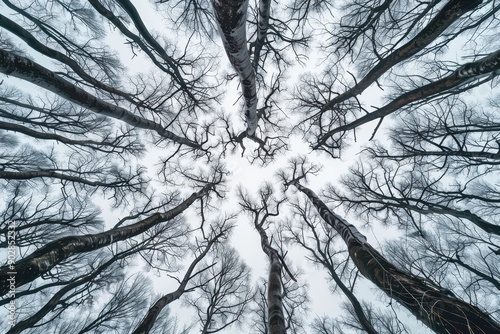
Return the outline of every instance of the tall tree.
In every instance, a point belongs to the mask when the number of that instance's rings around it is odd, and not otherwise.
[[[147,332],[151,333],[232,332],[232,323],[254,332],[323,333],[406,333],[419,329],[389,299],[375,300],[359,293],[370,286],[358,273],[372,278],[385,292],[396,298],[437,332],[457,333],[495,331],[500,315],[498,293],[499,222],[498,167],[500,144],[498,110],[499,37],[499,0],[396,1],[392,0],[290,1],[202,0],[176,1],[88,0],[1,0],[0,5],[0,189],[0,246],[10,257],[0,264],[1,307],[17,306],[11,332],[96,333]],[[281,155],[304,153],[306,141],[311,147],[312,168],[297,162],[292,170],[324,185],[323,199],[354,214],[382,240],[381,225],[397,235],[395,240],[383,241],[384,257],[366,243],[361,233],[335,216],[330,220],[343,234],[320,222],[310,201],[293,201],[290,192],[278,195],[267,177],[283,163]],[[311,266],[325,268],[328,274],[322,298],[339,306],[308,313],[310,293],[305,291],[310,280],[316,290],[320,284]],[[355,161],[331,160],[346,155],[358,159],[337,183],[337,164]],[[253,232],[234,240],[229,230],[241,237],[244,212],[251,217]],[[452,308],[464,310],[472,325],[467,328]],[[256,263],[253,279],[243,261],[262,263],[264,275]],[[335,172],[317,170],[320,163],[334,164]],[[252,193],[253,183],[263,179],[264,186]],[[307,269],[303,274],[291,267],[292,261]],[[182,299],[187,316],[176,311]],[[243,105],[244,113],[233,113],[234,105]],[[340,239],[345,236],[353,261]],[[330,299],[327,289],[343,293]],[[152,286],[145,277],[159,276]],[[233,191],[239,181],[245,190]]]
[[[265,328],[271,333],[285,333],[288,331],[295,333],[302,331],[302,325],[299,320],[300,316],[297,311],[300,309],[306,310],[308,300],[300,286],[292,283],[291,281],[297,282],[297,280],[285,262],[285,256],[284,251],[280,244],[283,239],[278,233],[269,239],[268,233],[269,227],[272,223],[271,219],[278,216],[286,198],[276,198],[274,194],[274,190],[271,184],[266,183],[259,190],[259,199],[255,200],[244,189],[240,188],[238,192],[239,204],[246,213],[250,215],[253,226],[257,231],[260,237],[261,248],[269,260],[269,275],[265,286],[267,286],[267,296],[261,303],[265,302],[267,306],[267,312],[260,311],[261,320],[267,322]],[[273,245],[273,237],[276,237],[275,241],[276,245]],[[285,286],[284,282],[290,283]],[[288,276],[288,280],[284,278]],[[259,292],[264,292],[259,289]]]
[[[341,252],[334,249],[334,238],[336,236],[332,229],[323,227],[311,214],[311,206],[306,203],[292,203],[292,214],[298,218],[294,218],[306,224],[307,230],[302,225],[296,229],[291,222],[295,219],[290,219],[284,228],[292,243],[296,243],[302,247],[307,251],[310,261],[321,266],[326,270],[333,283],[332,291],[340,290],[347,297],[356,316],[356,322],[366,333],[375,334],[379,333],[374,327],[371,321],[367,316],[365,311],[361,303],[353,292],[357,274],[352,275],[352,268],[349,268],[349,263],[348,258],[342,258]],[[350,277],[355,277],[346,284],[344,280]],[[339,256],[342,260],[338,260]]]
[[[195,284],[189,284],[194,280],[212,267],[215,263],[204,265],[200,270],[198,265],[207,255],[212,247],[216,247],[217,244],[221,242],[223,238],[226,238],[232,228],[228,218],[223,221],[210,226],[211,232],[203,244],[198,246],[197,255],[187,269],[176,290],[162,296],[150,307],[143,320],[138,324],[133,333],[149,333],[157,321],[160,314],[164,308],[174,301],[180,298],[183,294],[195,291],[198,288],[202,288],[214,277],[199,279]],[[188,284],[192,285],[188,287]]]
[[[256,85],[255,73],[251,63],[250,56],[247,46],[246,27],[248,4],[248,0],[238,1],[228,0],[230,1],[212,1],[217,22],[224,47],[231,63],[240,77],[241,84],[246,107],[245,114],[247,125],[247,136],[254,136],[258,125]]]
[[[438,286],[421,278],[400,270],[387,260],[368,243],[366,237],[359,232],[354,226],[329,210],[326,204],[319,199],[315,193],[297,181],[305,176],[304,175],[292,175],[291,180],[285,180],[287,186],[292,185],[307,196],[314,205],[325,222],[338,232],[346,244],[351,258],[356,266],[365,277],[374,283],[392,298],[396,300],[408,309],[420,320],[437,333],[462,332],[495,332],[500,330],[500,325],[478,308],[463,301],[449,295]]]
[[[260,192],[261,199],[263,203],[263,207],[259,207],[253,204],[249,196],[240,190],[240,204],[244,210],[252,214],[252,218],[254,226],[260,236],[262,249],[269,259],[270,263],[269,268],[269,276],[267,284],[268,288],[267,300],[268,308],[268,313],[269,333],[274,334],[281,334],[286,333],[286,326],[282,300],[283,290],[282,282],[283,270],[283,258],[275,247],[273,247],[266,233],[263,225],[268,218],[279,215],[279,208],[285,199],[280,199],[276,200],[271,197],[273,193],[271,186],[268,183]]]

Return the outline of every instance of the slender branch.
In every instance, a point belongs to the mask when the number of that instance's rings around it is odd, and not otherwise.
[[[199,144],[186,138],[180,137],[169,131],[160,124],[137,115],[123,108],[105,101],[95,96],[67,81],[58,76],[57,74],[25,57],[19,56],[0,48],[0,72],[9,75],[25,80],[50,91],[96,113],[120,120],[135,127],[156,131],[161,136],[177,143],[182,144],[197,149],[201,148]]]
[[[2,296],[9,292],[9,281],[6,280],[11,277],[11,272],[15,272],[15,280],[16,288],[30,282],[41,276],[49,271],[58,264],[74,255],[80,253],[93,251],[140,234],[161,223],[172,219],[179,215],[189,207],[195,200],[200,198],[206,194],[213,186],[209,185],[199,191],[193,194],[174,208],[164,213],[157,213],[136,223],[119,228],[110,230],[96,234],[64,237],[58,240],[49,243],[28,256],[16,262],[15,266],[5,266],[0,268],[0,295]]]
[[[318,149],[325,144],[327,140],[335,134],[354,129],[359,126],[369,122],[386,116],[396,111],[402,107],[423,99],[428,98],[469,82],[485,75],[491,74],[492,77],[495,76],[500,69],[500,51],[497,51],[475,62],[468,63],[461,66],[451,74],[443,78],[403,94],[398,97],[388,104],[374,111],[347,124],[338,127],[322,135],[313,149]]]

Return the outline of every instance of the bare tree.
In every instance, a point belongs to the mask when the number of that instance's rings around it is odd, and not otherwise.
[[[250,269],[240,259],[235,249],[223,243],[224,244],[217,245],[211,257],[212,264],[195,279],[193,283],[199,290],[191,294],[187,295],[185,299],[187,303],[195,308],[198,321],[198,326],[203,334],[215,333],[242,323],[249,304],[254,295],[250,285]]]
[[[290,179],[286,181],[285,185],[292,185],[307,196],[314,205],[325,222],[338,232],[346,244],[351,258],[361,273],[391,297],[395,299],[409,310],[429,327],[437,333],[476,331],[490,332],[499,331],[499,325],[490,316],[471,304],[450,296],[434,283],[400,270],[387,260],[368,243],[366,237],[359,232],[354,226],[330,211],[326,205],[320,200],[314,192],[298,183],[298,179],[304,178],[304,174],[292,174]],[[423,308],[426,312],[420,312]]]
[[[8,249],[10,258],[0,264],[1,307],[16,301],[17,323],[10,328],[11,333],[150,333],[229,332],[237,325],[258,333],[355,333],[405,333],[414,329],[390,298],[397,300],[438,334],[499,332],[499,225],[498,166],[500,147],[497,87],[500,70],[498,0],[399,1],[395,0],[294,0],[285,2],[236,0],[141,1],[123,0],[1,0],[0,5],[0,183],[0,216],[6,223],[0,224],[0,246]],[[280,174],[285,185],[306,194],[309,201],[293,200],[289,191],[279,195],[267,179],[254,199],[243,187],[234,193],[235,182],[254,182],[251,174],[230,175],[239,155],[267,172],[281,165],[281,154],[290,154],[303,142],[309,142],[314,166],[300,158]],[[307,264],[326,269],[330,289],[341,294],[338,315],[328,310],[309,320],[307,277],[291,265],[305,255]],[[398,233],[400,239],[382,244],[383,255],[373,248],[356,228],[330,211],[302,182],[311,178],[323,183],[328,204],[355,214],[375,230],[380,222]],[[238,256],[240,244],[229,236],[245,215],[249,215],[269,264],[269,276],[251,281],[249,268]],[[317,166],[326,159],[341,157],[348,150],[359,159],[339,183],[328,187]],[[362,274],[388,295],[386,310],[361,295]],[[174,317],[173,301],[182,297],[194,306],[195,318]],[[175,285],[156,295],[146,277],[152,275]],[[243,107],[244,113],[230,112],[230,104]],[[361,153],[350,141],[363,139]],[[135,275],[139,265],[147,274]]]
[[[295,270],[293,273],[294,277],[297,277],[297,283],[291,277],[285,277],[283,281],[283,308],[285,316],[285,327],[287,332],[292,333],[307,333],[303,314],[307,312],[310,300],[307,294],[307,290],[309,286],[303,279],[304,275],[300,272]],[[258,281],[256,287],[256,295],[250,310],[250,320],[247,322],[249,327],[253,329],[256,333],[265,334],[269,334],[269,307],[267,294],[268,288],[268,279],[261,277]]]
[[[206,257],[210,250],[227,237],[232,227],[228,220],[230,219],[225,219],[221,222],[210,226],[211,231],[207,239],[200,242],[196,245],[198,254],[189,266],[181,280],[179,280],[179,287],[174,291],[164,295],[155,302],[149,309],[145,317],[135,329],[133,333],[149,333],[158,320],[159,315],[166,306],[179,298],[186,293],[192,292],[199,288],[203,289],[206,284],[213,278],[209,278],[205,280],[198,279],[196,283],[192,283],[197,277],[202,275],[205,271],[210,270],[214,263],[204,266],[200,270],[198,264]]]
[[[284,250],[281,244],[282,240],[281,236],[277,234],[276,245],[273,245],[273,239],[270,240],[266,231],[273,222],[269,220],[280,214],[280,207],[287,200],[284,198],[276,198],[271,184],[265,183],[259,191],[259,201],[254,200],[247,192],[240,188],[238,196],[240,200],[239,205],[250,215],[253,224],[260,236],[262,250],[270,260],[269,273],[269,277],[267,281],[267,296],[266,301],[268,309],[266,316],[261,310],[256,312],[261,316],[263,320],[267,318],[269,333],[285,333],[288,329],[295,333],[301,330],[300,317],[296,310],[300,308],[306,308],[307,298],[297,285],[291,284],[291,281],[297,282],[295,276],[291,271],[285,262],[285,257]],[[283,268],[287,274],[288,278],[286,281]],[[285,287],[284,282],[290,283]],[[299,289],[299,293],[293,293]],[[259,289],[262,296],[262,290]]]
[[[416,102],[427,101],[428,98],[445,93],[452,89],[479,79],[479,83],[474,82],[474,86],[489,81],[494,77],[494,73],[500,69],[500,62],[498,59],[500,56],[500,51],[496,51],[483,58],[478,61],[464,64],[447,76],[401,95],[389,103],[363,116],[344,125],[339,126],[332,130],[328,131],[319,138],[317,144],[313,147],[317,149],[324,145],[329,138],[338,133],[342,133],[346,131],[354,129],[368,122],[379,119],[382,121],[384,117],[391,114],[401,108]],[[481,78],[493,73],[486,80]]]
[[[94,112],[121,120],[135,127],[152,130],[156,132],[161,136],[180,144],[186,145],[193,148],[202,148],[199,144],[188,139],[178,136],[170,131],[163,125],[159,123],[134,114],[127,110],[121,107],[113,105],[88,93],[82,89],[61,78],[51,71],[44,67],[24,57],[16,55],[4,50],[0,50],[0,72],[23,79],[31,82],[49,90],[72,102],[80,104],[83,107]]]
[[[379,58],[377,63],[370,66],[369,72],[351,88],[326,103],[322,109],[325,110],[343,102],[348,99],[358,95],[375,82],[387,71],[397,64],[411,57],[425,49],[428,45],[441,35],[447,28],[464,14],[477,8],[483,1],[457,1],[453,0],[447,2],[432,19],[428,24],[419,31],[417,35],[405,44],[395,50],[394,46],[390,51],[384,50],[385,55]],[[355,22],[358,24],[346,23],[341,24],[340,32],[335,31],[334,34],[341,38],[333,40],[336,44],[336,52],[339,52],[339,48],[346,48],[348,52],[352,50],[352,46],[360,36],[366,34],[368,30],[378,28],[383,29],[381,22],[381,15],[398,15],[393,12],[389,14],[392,10],[390,5],[392,1],[385,1],[379,5],[364,9],[367,13],[366,18],[364,22]],[[403,24],[408,27],[408,32],[415,27],[417,22],[435,7],[436,3],[428,3],[428,7],[417,15],[418,9],[413,14],[413,9],[406,9],[404,21],[398,20],[398,24]],[[353,3],[350,8],[352,16],[347,16],[345,20],[352,20],[352,17],[358,18],[361,13],[356,13],[356,9],[361,9],[359,3]]]

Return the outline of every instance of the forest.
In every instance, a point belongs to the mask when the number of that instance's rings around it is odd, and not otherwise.
[[[500,96],[498,91],[500,68],[500,2],[496,0],[283,0],[0,0],[0,333],[189,334],[193,333],[310,334],[500,334]]]

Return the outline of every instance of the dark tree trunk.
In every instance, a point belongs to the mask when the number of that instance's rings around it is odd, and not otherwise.
[[[259,233],[261,238],[261,246],[264,252],[268,257],[270,261],[268,288],[268,308],[269,330],[269,334],[285,334],[286,332],[285,319],[283,311],[282,294],[283,290],[282,285],[282,272],[283,266],[280,260],[278,251],[270,246],[267,235],[261,224],[254,224]]]
[[[332,212],[328,208],[317,196],[314,192],[294,181],[294,186],[306,195],[312,202],[325,222],[337,231],[346,243],[351,258],[361,273],[381,289],[390,297],[396,300],[430,328],[438,334],[477,334],[500,333],[500,326],[486,314],[476,307],[456,298],[450,296],[437,286],[418,277],[400,270],[388,261],[369,244],[364,236],[352,225]]]
[[[92,251],[109,245],[119,241],[127,239],[140,234],[158,224],[172,219],[180,214],[190,206],[196,199],[200,198],[206,193],[207,189],[195,193],[174,208],[164,213],[157,213],[145,219],[134,224],[100,233],[92,235],[72,236],[65,237],[52,242],[37,250],[27,257],[16,262],[14,268],[7,266],[0,268],[0,295],[2,296],[8,293],[10,288],[8,278],[15,277],[16,288],[34,280],[50,270],[55,266],[66,259],[79,253]]]
[[[100,114],[120,120],[135,127],[155,131],[161,136],[177,143],[185,145],[194,148],[201,148],[199,144],[186,138],[180,137],[169,131],[162,125],[154,121],[146,119],[131,112],[119,106],[107,102],[95,96],[67,81],[48,69],[24,57],[16,55],[10,52],[0,49],[0,72],[9,75],[25,80],[50,91],[72,102],[96,113]]]

